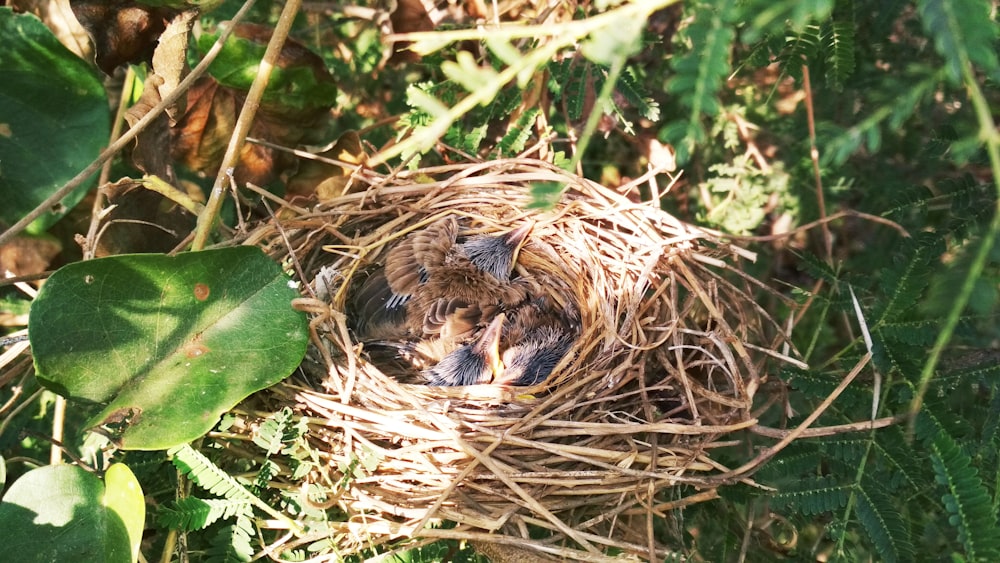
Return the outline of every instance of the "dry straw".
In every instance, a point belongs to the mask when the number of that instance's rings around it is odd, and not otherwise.
[[[341,509],[348,517],[323,533],[342,554],[408,537],[411,545],[439,538],[466,538],[492,553],[510,553],[509,559],[595,561],[631,559],[662,560],[672,552],[653,534],[653,522],[669,511],[715,497],[716,487],[746,478],[711,457],[715,449],[736,443],[740,432],[756,423],[751,407],[755,389],[776,364],[792,360],[778,352],[789,346],[777,323],[751,297],[764,288],[734,266],[751,255],[646,203],[640,203],[541,161],[521,158],[385,174],[356,170],[348,193],[310,212],[303,210],[250,234],[250,240],[293,262],[315,293],[299,304],[313,315],[314,346],[300,373],[268,392],[268,410],[289,406],[309,424],[308,441],[318,456],[316,468],[297,485],[304,491],[327,490],[326,496],[311,502]],[[440,388],[403,384],[371,364],[345,324],[344,306],[354,279],[381,261],[394,241],[446,214],[456,214],[467,232],[499,232],[531,218],[538,221],[517,262],[521,275],[532,275],[559,303],[580,308],[582,336],[548,381],[533,388],[464,387]],[[531,184],[554,183],[566,189],[553,211],[527,211]],[[280,546],[287,549],[320,539],[307,536]],[[361,466],[368,461],[368,470],[345,476],[345,468]]]

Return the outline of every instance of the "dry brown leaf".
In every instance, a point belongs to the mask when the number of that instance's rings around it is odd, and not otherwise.
[[[303,198],[323,202],[347,193],[350,176],[357,166],[365,163],[368,160],[359,136],[356,131],[347,131],[328,149],[316,155],[356,166],[347,166],[316,160],[301,160],[296,174],[288,180],[287,194],[290,199]]]
[[[46,235],[41,236],[21,235],[0,247],[0,275],[9,273],[15,276],[27,276],[44,272],[48,269],[53,260],[62,250],[61,244],[53,237]]]
[[[178,11],[166,8],[157,8],[129,1],[119,1],[105,2],[97,0],[72,2],[71,6],[76,17],[92,38],[98,67],[107,74],[111,75],[119,65],[129,63],[150,62],[161,33],[166,29],[167,22],[173,18]]]

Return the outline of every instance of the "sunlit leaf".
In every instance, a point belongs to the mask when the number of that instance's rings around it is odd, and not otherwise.
[[[170,256],[155,255],[124,255],[71,264],[52,274],[30,309],[29,327],[38,380],[66,397],[103,405],[103,410],[89,421],[89,426],[102,426],[125,449],[161,449],[192,440],[210,430],[221,414],[247,396],[285,378],[303,357],[307,339],[306,318],[289,304],[299,294],[279,267],[256,247],[240,247]]]

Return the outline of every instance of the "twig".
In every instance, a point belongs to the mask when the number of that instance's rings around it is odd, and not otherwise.
[[[819,162],[819,154],[816,142],[815,119],[810,77],[808,65],[803,64],[802,69],[803,83],[805,91],[805,102],[810,144],[810,157],[812,162],[816,187],[818,211],[821,219],[826,217],[825,199]],[[824,248],[828,263],[833,264],[832,241],[832,236],[827,222],[821,223]]]
[[[123,125],[129,99],[127,93],[132,91],[135,85],[136,77],[134,70],[130,66],[126,72],[120,95],[119,104],[115,114],[109,141],[109,145],[121,136]],[[94,258],[97,236],[101,215],[105,202],[104,192],[97,190],[92,206],[90,223],[86,237],[83,252],[84,259]],[[112,162],[109,158],[102,166],[97,186],[102,186],[108,182],[112,166]]]
[[[816,409],[797,427],[788,433],[775,445],[762,451],[758,456],[736,469],[731,470],[714,477],[713,480],[728,482],[734,479],[740,478],[752,472],[787,446],[804,433],[848,386],[856,378],[871,359],[872,355],[870,351],[862,357],[854,368]]]
[[[301,0],[288,0],[283,9],[259,66],[257,74],[248,92],[220,167],[204,210],[198,217],[196,233],[192,245],[192,250],[200,250],[204,248],[221,210],[227,183],[239,161],[240,153],[253,122],[262,97],[269,82],[271,72],[277,62],[287,38],[296,14],[301,6]]]
[[[875,420],[807,429],[797,434],[801,438],[810,438],[830,436],[839,434],[864,431],[887,427],[905,421],[909,416],[904,414],[881,418]],[[795,430],[773,428],[756,425],[749,429],[755,434],[773,438],[785,438]]]
[[[908,427],[908,435],[912,436],[915,430],[916,416],[919,411],[938,363],[944,350],[954,333],[955,329],[990,256],[992,248],[1000,232],[1000,196],[996,200],[993,218],[987,231],[981,239],[973,260],[954,300],[952,306],[938,335],[921,372],[917,390],[910,405],[909,413],[911,417]],[[976,73],[966,57],[962,70],[963,81],[974,109],[979,126],[979,136],[984,141],[996,190],[1000,195],[1000,134],[995,125],[992,110],[977,81]]]
[[[232,26],[221,32],[219,38],[205,56],[184,80],[145,115],[132,127],[107,148],[88,166],[28,214],[0,235],[0,245],[4,244],[20,233],[36,219],[68,195],[102,167],[104,163],[126,147],[162,113],[174,104],[207,69],[221,51],[222,47],[232,30]],[[245,4],[232,18],[233,26],[248,13],[255,0],[246,0]]]

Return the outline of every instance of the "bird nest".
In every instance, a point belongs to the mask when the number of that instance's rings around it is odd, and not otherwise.
[[[310,472],[295,483],[309,492],[312,505],[340,509],[347,516],[324,532],[344,554],[402,539],[410,545],[439,538],[468,539],[490,549],[505,546],[531,554],[525,560],[563,559],[597,561],[623,556],[661,561],[670,551],[653,532],[652,517],[713,497],[718,486],[749,477],[713,459],[713,450],[734,443],[734,434],[755,424],[750,404],[763,375],[786,358],[777,352],[786,343],[777,324],[751,297],[765,288],[731,265],[751,255],[647,203],[642,203],[538,160],[512,159],[382,174],[361,168],[354,173],[346,193],[312,211],[287,209],[282,219],[249,235],[251,240],[294,266],[304,282],[301,307],[311,314],[314,343],[299,373],[269,391],[259,406],[269,412],[290,407],[309,428],[305,434],[313,456]],[[514,276],[544,280],[536,286],[573,319],[579,335],[547,379],[530,387],[491,385],[440,387],[409,383],[375,363],[349,324],[351,295],[362,278],[384,263],[388,251],[411,233],[450,215],[457,219],[464,234],[507,232],[529,219],[535,226],[518,256]],[[529,210],[532,185],[563,185],[563,194],[552,210]]]

